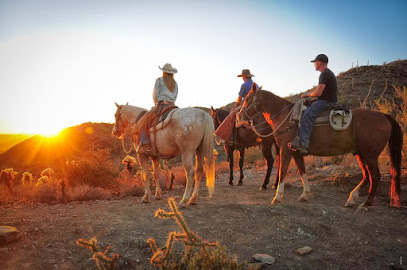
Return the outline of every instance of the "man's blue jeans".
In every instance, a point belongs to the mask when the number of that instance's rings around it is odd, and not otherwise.
[[[299,132],[300,140],[300,145],[306,148],[310,147],[309,146],[311,136],[314,123],[315,119],[326,109],[334,105],[335,104],[324,100],[317,100],[316,102],[312,103],[312,105],[308,108],[305,111],[301,121],[300,134]]]

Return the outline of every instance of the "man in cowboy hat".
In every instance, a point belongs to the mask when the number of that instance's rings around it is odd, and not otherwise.
[[[334,105],[337,101],[337,82],[336,77],[332,71],[327,67],[328,61],[328,57],[324,54],[319,54],[313,61],[316,70],[321,72],[319,79],[319,83],[316,89],[309,93],[303,93],[300,98],[315,97],[319,98],[309,107],[308,107],[304,113],[301,123],[299,134],[288,146],[294,151],[298,151],[303,154],[307,154],[309,144],[314,122],[317,117],[326,109]]]
[[[134,134],[139,142],[137,147],[136,152],[140,154],[151,154],[151,148],[148,129],[148,126],[153,120],[156,116],[156,112],[160,111],[163,107],[170,106],[175,106],[174,104],[177,98],[178,92],[178,85],[173,76],[177,71],[177,69],[172,67],[172,64],[166,63],[162,68],[158,65],[159,69],[163,71],[162,77],[157,78],[155,82],[153,93],[153,98],[155,105],[152,109],[143,116],[136,124],[134,128]]]
[[[243,69],[241,74],[237,75],[237,77],[242,77],[244,82],[241,86],[238,96],[238,98],[233,108],[229,114],[220,125],[217,129],[214,134],[219,137],[224,141],[232,145],[236,142],[236,135],[237,137],[235,126],[236,113],[240,110],[240,107],[244,101],[244,99],[251,89],[254,83],[252,79],[253,75],[251,74],[249,69]]]
[[[236,77],[242,77],[242,78],[244,82],[241,86],[239,93],[238,99],[237,100],[235,106],[236,107],[242,104],[246,96],[250,91],[254,83],[252,79],[252,77],[254,77],[255,76],[251,74],[249,69],[243,69],[241,74],[240,74]]]

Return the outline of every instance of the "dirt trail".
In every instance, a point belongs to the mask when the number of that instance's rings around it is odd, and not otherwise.
[[[263,169],[245,170],[244,186],[226,187],[227,174],[217,175],[215,196],[210,200],[206,188],[202,185],[198,204],[182,210],[189,226],[203,238],[210,241],[219,240],[231,254],[236,254],[239,259],[252,261],[251,256],[256,253],[266,253],[276,258],[275,264],[261,268],[263,269],[389,269],[392,264],[395,269],[406,269],[407,261],[407,208],[395,209],[389,207],[388,182],[382,181],[374,205],[368,212],[356,213],[354,208],[344,208],[350,190],[357,184],[356,179],[347,181],[337,181],[334,186],[329,179],[319,176],[311,177],[311,190],[313,194],[309,202],[302,203],[297,201],[302,192],[302,185],[297,175],[288,179],[282,205],[269,205],[275,190],[259,191],[264,173]],[[173,196],[180,199],[184,189],[178,189],[164,195],[164,199],[141,205],[139,197],[130,197],[101,201],[78,202],[56,205],[17,203],[0,206],[0,225],[9,225],[17,227],[22,233],[21,239],[0,247],[0,269],[96,269],[88,250],[75,244],[77,239],[95,236],[103,246],[112,245],[114,252],[120,254],[119,269],[155,269],[148,264],[151,253],[146,241],[149,237],[156,238],[158,245],[164,245],[168,233],[173,230],[179,230],[173,220],[161,220],[154,217],[154,212],[159,208],[168,209],[167,198]],[[309,255],[301,256],[296,254],[295,249],[309,245],[313,250]],[[402,204],[407,205],[406,182],[403,183]],[[360,204],[366,197],[366,193],[359,200]]]

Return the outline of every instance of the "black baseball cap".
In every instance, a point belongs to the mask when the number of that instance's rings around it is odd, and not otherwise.
[[[324,63],[328,63],[328,57],[324,54],[318,54],[320,55],[316,56],[315,60],[310,61],[313,62],[320,61]]]

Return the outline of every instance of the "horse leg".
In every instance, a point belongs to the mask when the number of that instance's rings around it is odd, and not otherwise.
[[[242,181],[244,177],[243,168],[245,152],[245,148],[241,148],[240,150],[239,148],[239,161],[240,177],[238,182],[237,185],[241,185],[243,184]]]
[[[149,170],[149,166],[148,162],[149,160],[147,156],[142,154],[138,154],[138,158],[140,162],[142,169],[142,176],[144,183],[144,189],[145,191],[141,201],[145,203],[147,203],[151,201],[152,194],[150,184],[151,174]]]
[[[356,155],[357,160],[360,168],[361,168],[363,176],[362,180],[361,181],[351,192],[347,201],[345,205],[345,207],[350,207],[355,205],[357,200],[359,196],[359,189],[367,183],[366,179],[369,178],[367,168],[365,163],[363,159],[360,155]]]
[[[279,148],[276,143],[275,145],[276,151],[276,161],[275,159],[276,165],[276,170],[277,168],[275,182],[273,186],[272,185],[272,189],[277,189],[279,183],[280,177],[279,173],[280,167],[280,161],[281,163],[280,157],[280,153]]]
[[[229,186],[233,186],[233,181],[234,177],[233,175],[234,157],[234,147],[225,145],[225,151],[227,152],[229,164],[230,173],[229,182],[226,184]]]
[[[159,159],[158,158],[154,158],[152,161],[153,165],[153,178],[155,183],[156,189],[155,195],[155,199],[158,200],[162,198],[162,192],[159,179],[160,175]]]
[[[186,175],[186,188],[182,199],[179,203],[179,206],[184,207],[186,207],[189,200],[190,200],[192,192],[193,187],[194,173],[193,158],[193,154],[191,153],[187,153],[189,154],[183,154],[182,157],[182,162],[185,169]]]
[[[267,168],[266,176],[265,177],[262,185],[260,188],[260,190],[266,190],[269,183],[270,176],[271,174],[272,168],[274,161],[272,154],[271,147],[272,146],[270,143],[266,142],[263,141],[262,146],[262,152],[263,156],[266,160]],[[276,189],[278,182],[278,178],[276,179],[277,183],[274,184]]]
[[[303,202],[308,200],[311,194],[310,187],[305,170],[305,165],[303,156],[299,154],[295,153],[294,152],[293,157],[295,162],[297,166],[298,172],[300,175],[302,181],[303,187],[303,192],[297,200]]]
[[[280,149],[280,156],[281,160],[279,168],[279,176],[280,180],[278,186],[276,190],[276,194],[271,203],[272,204],[280,203],[282,198],[284,194],[284,179],[286,175],[290,161],[291,161],[292,153],[287,147],[285,147]]]
[[[196,158],[195,178],[195,184],[191,199],[190,199],[189,203],[192,204],[196,204],[197,196],[198,198],[198,193],[202,177],[203,173],[203,168],[204,162],[203,153],[197,153]]]
[[[378,161],[376,157],[375,160],[366,161],[366,164],[368,169],[370,181],[370,185],[369,194],[367,199],[363,204],[358,207],[356,211],[367,210],[369,206],[373,206],[374,196],[381,178],[381,175],[378,166]]]

